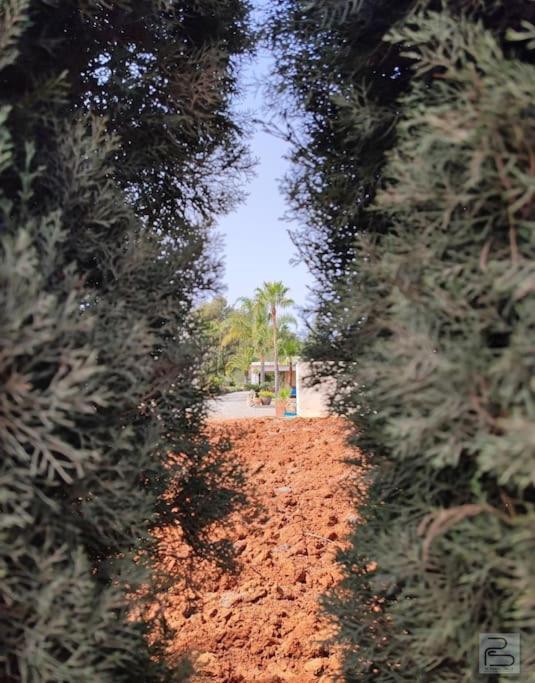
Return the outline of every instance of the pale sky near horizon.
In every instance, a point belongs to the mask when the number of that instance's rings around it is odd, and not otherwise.
[[[245,188],[248,195],[243,203],[232,213],[223,217],[217,222],[216,229],[223,239],[223,258],[225,265],[225,296],[231,305],[241,296],[252,296],[256,288],[264,282],[281,280],[290,290],[290,294],[296,304],[295,315],[299,314],[298,308],[305,306],[308,297],[307,288],[312,285],[312,278],[304,264],[291,265],[289,261],[298,254],[288,234],[288,229],[293,226],[282,218],[287,210],[284,197],[279,188],[279,182],[289,167],[289,162],[283,158],[289,150],[288,143],[264,131],[257,125],[249,142],[253,158],[257,159],[255,175]],[[271,56],[264,51],[242,69],[243,95],[236,105],[237,111],[245,111],[257,118],[265,118],[265,100],[259,83],[266,83],[272,60]]]

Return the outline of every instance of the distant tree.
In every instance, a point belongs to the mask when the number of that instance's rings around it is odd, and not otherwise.
[[[257,357],[261,362],[260,379],[262,384],[265,380],[265,366],[266,356],[270,349],[268,319],[265,306],[256,298],[241,297],[238,302],[238,306],[229,313],[225,326],[226,333],[223,339],[224,344],[237,343],[233,356],[243,359],[249,354],[252,360]],[[247,349],[246,353],[243,348]]]
[[[294,301],[288,296],[289,290],[281,281],[276,282],[264,282],[263,287],[257,289],[256,296],[259,303],[266,306],[270,323],[272,338],[272,346],[275,370],[275,392],[278,392],[280,385],[280,377],[278,360],[279,356],[279,326],[281,321],[277,319],[280,311],[293,305]]]
[[[295,360],[301,353],[303,345],[301,341],[294,332],[290,329],[288,324],[283,324],[279,330],[279,348],[280,356],[288,362],[290,382],[293,374],[293,365]]]
[[[202,304],[197,310],[199,316],[205,329],[209,342],[205,367],[207,375],[216,376],[220,376],[225,373],[234,345],[229,343],[224,343],[227,332],[227,322],[232,310],[224,296],[218,296],[213,299]]]
[[[238,345],[229,358],[227,365],[227,370],[231,371],[234,370],[238,370],[245,380],[247,381],[248,374],[251,364],[255,358],[252,347],[242,344],[243,345]]]

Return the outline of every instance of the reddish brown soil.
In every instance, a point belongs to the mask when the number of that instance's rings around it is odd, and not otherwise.
[[[363,489],[363,471],[342,462],[356,453],[346,444],[347,424],[339,418],[309,420],[260,418],[212,422],[213,437],[230,432],[233,444],[233,455],[239,459],[247,473],[249,504],[247,511],[235,515],[230,533],[239,561],[238,573],[231,575],[207,566],[196,566],[194,579],[199,587],[196,601],[177,577],[177,589],[168,595],[167,621],[177,631],[170,654],[175,661],[187,656],[195,669],[193,681],[250,682],[298,682],[339,680],[340,657],[335,647],[324,642],[333,632],[333,627],[320,611],[319,597],[338,580],[340,573],[335,561],[335,553],[343,544],[351,523],[358,521],[348,491],[349,486]]]

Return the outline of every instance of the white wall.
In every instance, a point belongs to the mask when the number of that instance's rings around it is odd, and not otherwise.
[[[310,386],[313,367],[311,363],[300,361],[296,365],[296,380],[297,416],[311,418],[316,417],[325,417],[331,414],[329,408],[329,399],[335,390],[335,384],[334,379],[325,378],[321,383],[314,386]]]

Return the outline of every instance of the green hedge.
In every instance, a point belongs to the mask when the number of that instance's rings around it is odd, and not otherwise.
[[[350,549],[339,557],[346,571],[343,583],[325,600],[346,646],[346,677],[348,681],[475,682],[480,632],[520,632],[522,636],[522,681],[534,680],[535,473],[534,296],[535,251],[533,201],[533,144],[535,140],[533,42],[534,8],[518,2],[451,2],[415,2],[405,17],[389,16],[382,2],[361,2],[321,21],[312,6],[300,16],[295,9],[287,36],[309,36],[293,53],[291,89],[308,114],[306,129],[312,144],[294,148],[297,171],[286,184],[298,214],[311,227],[304,254],[330,284],[318,301],[316,330],[309,345],[309,356],[339,361],[340,410],[354,421],[374,472],[361,523],[355,528]],[[322,76],[331,87],[304,95],[305,75],[319,63],[314,50],[322,51]],[[317,156],[312,176],[303,173]]]
[[[169,523],[180,528],[197,551],[221,561],[231,559],[206,534],[210,523],[240,501],[237,472],[209,449],[202,432],[205,412],[202,366],[205,349],[192,307],[200,291],[210,288],[218,271],[208,248],[210,224],[215,214],[228,208],[235,193],[229,177],[239,174],[245,162],[229,100],[236,87],[235,58],[248,47],[245,5],[239,2],[123,2],[119,3],[6,0],[0,7],[0,533],[0,680],[30,683],[146,682],[168,679],[159,643],[149,649],[144,633],[158,624],[142,622],[143,602],[133,596],[141,588],[149,601],[164,579],[156,570],[159,550],[150,532]],[[192,87],[200,98],[192,101]]]

